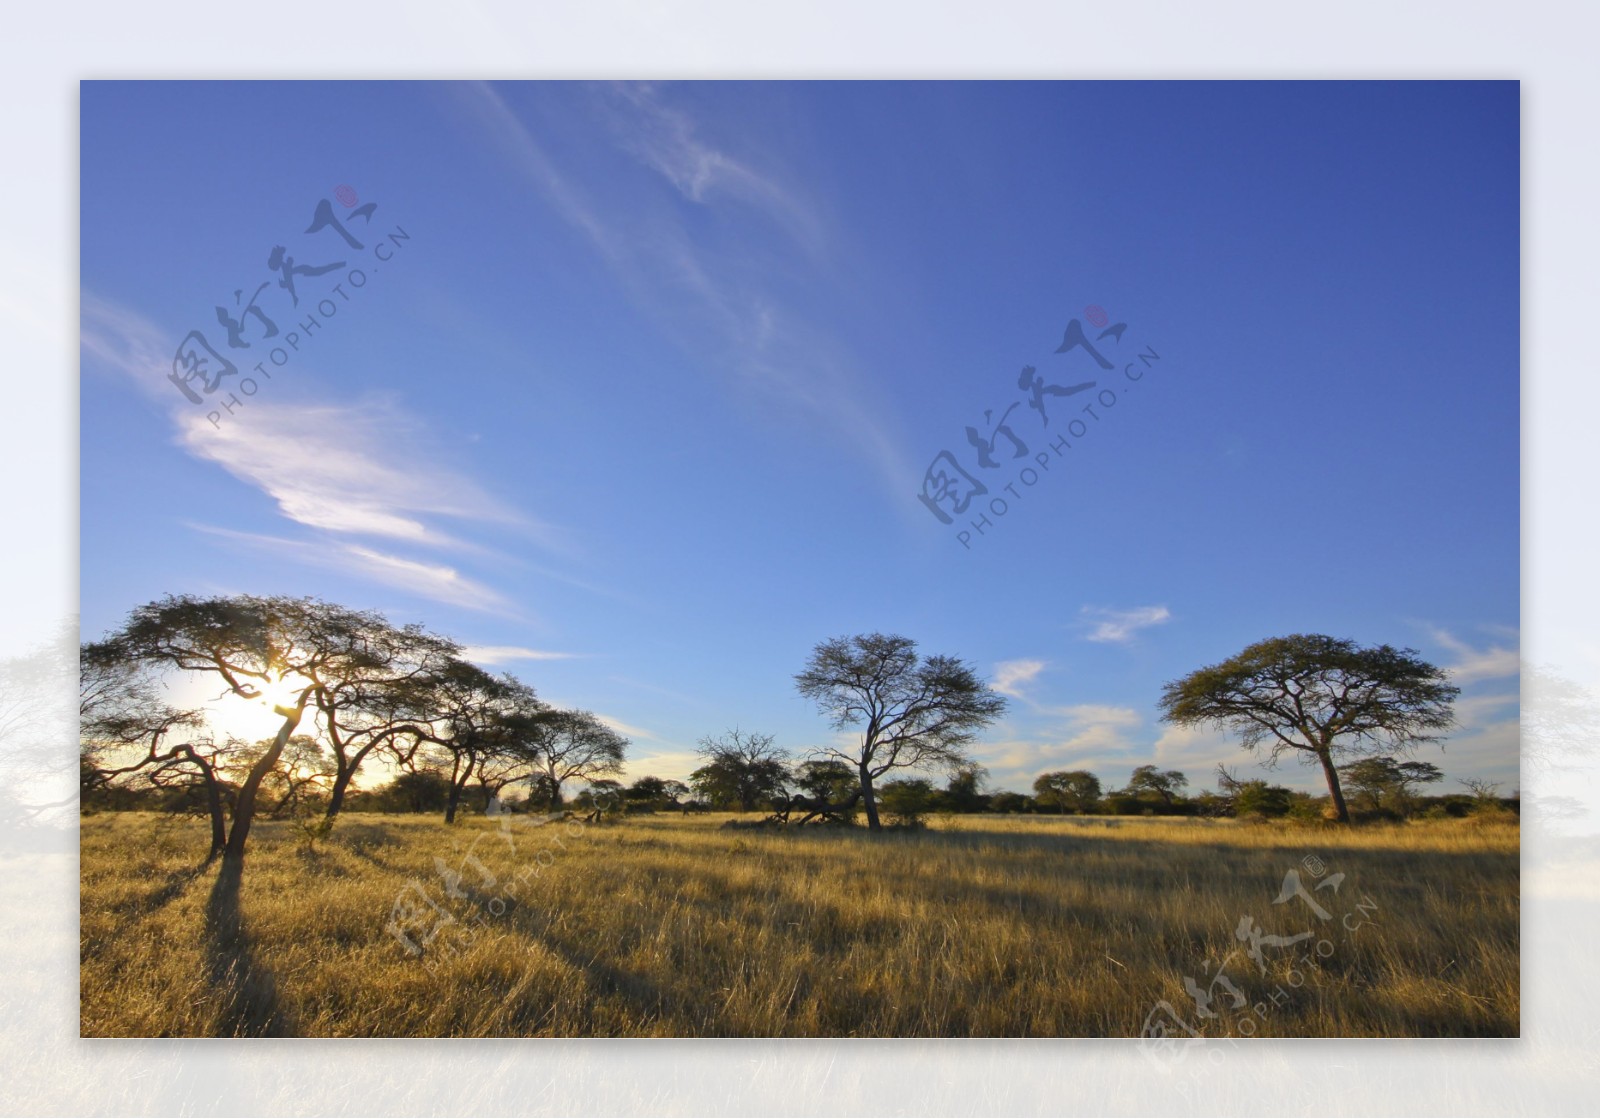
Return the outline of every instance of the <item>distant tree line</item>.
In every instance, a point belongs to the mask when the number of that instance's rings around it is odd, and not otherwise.
[[[123,627],[80,650],[81,790],[84,808],[153,808],[198,813],[211,821],[212,856],[240,862],[255,817],[297,816],[325,834],[342,811],[437,812],[452,822],[465,805],[601,815],[713,809],[760,813],[774,824],[847,824],[918,826],[930,813],[1041,812],[1063,814],[1382,818],[1504,810],[1515,803],[1484,782],[1465,782],[1469,794],[1423,795],[1444,773],[1406,755],[1450,726],[1457,688],[1413,651],[1309,635],[1270,639],[1167,685],[1160,699],[1163,719],[1180,726],[1230,728],[1248,749],[1265,748],[1268,766],[1287,754],[1320,767],[1329,791],[1321,798],[1219,769],[1215,791],[1193,791],[1184,772],[1143,764],[1115,790],[1084,769],[1040,773],[1029,794],[992,790],[969,749],[979,732],[1004,714],[1008,702],[957,657],[919,654],[916,643],[900,635],[863,634],[820,641],[794,682],[837,732],[830,744],[790,754],[769,736],[735,728],[699,742],[699,765],[685,782],[648,775],[621,784],[628,741],[590,712],[552,708],[512,674],[493,675],[469,661],[451,639],[316,599],[238,595],[208,598],[170,596],[133,610]],[[164,682],[183,673],[214,681],[225,695],[261,703],[282,720],[276,736],[253,743],[216,735],[201,709],[179,709],[165,701]],[[391,777],[380,785],[356,782],[377,760]]]
[[[989,788],[987,769],[972,763],[960,766],[941,783],[922,776],[895,779],[878,786],[878,802],[893,824],[915,826],[931,815],[984,813],[1098,816],[1148,816],[1337,819],[1330,798],[1258,779],[1241,779],[1225,765],[1216,768],[1216,789],[1192,789],[1184,772],[1148,765],[1137,767],[1123,787],[1105,788],[1099,777],[1088,770],[1052,771],[1038,775],[1029,794]],[[841,806],[834,819],[847,822],[857,815],[856,776],[837,760],[793,760],[771,744],[770,736],[731,731],[701,742],[702,765],[690,778],[691,799],[657,804],[657,809],[757,812],[793,822],[795,806],[827,802]],[[1399,820],[1421,817],[1461,817],[1518,809],[1517,795],[1502,796],[1497,784],[1471,779],[1460,782],[1466,791],[1429,794],[1423,788],[1444,781],[1444,772],[1431,763],[1376,757],[1357,760],[1341,767],[1348,808],[1357,820]]]

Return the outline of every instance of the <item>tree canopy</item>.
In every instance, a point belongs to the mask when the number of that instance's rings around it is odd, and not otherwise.
[[[732,805],[749,812],[780,797],[791,777],[784,752],[774,744],[774,737],[733,728],[719,736],[700,739],[698,752],[704,763],[691,774],[690,781],[699,797],[717,806]]]
[[[1315,634],[1299,634],[1255,643],[1230,659],[1198,670],[1165,686],[1160,702],[1164,720],[1180,726],[1215,726],[1237,733],[1246,749],[1267,748],[1270,764],[1289,751],[1322,768],[1338,820],[1350,821],[1334,759],[1365,754],[1397,754],[1436,740],[1453,724],[1453,702],[1459,692],[1441,669],[1419,658],[1416,650],[1389,646],[1363,647],[1352,641]]]
[[[1034,781],[1033,786],[1038,803],[1043,806],[1054,806],[1063,814],[1068,812],[1083,813],[1092,811],[1100,799],[1102,791],[1101,782],[1093,773],[1082,770],[1072,771],[1055,771],[1042,774]]]
[[[605,725],[596,715],[586,711],[552,710],[528,725],[528,748],[532,751],[534,779],[540,792],[547,797],[553,810],[563,804],[563,785],[574,778],[596,787],[622,772],[629,740]]]
[[[1393,810],[1403,812],[1408,809],[1416,785],[1440,782],[1445,776],[1439,767],[1430,762],[1406,761],[1381,756],[1363,758],[1339,767],[1339,774],[1344,784],[1362,798],[1369,809],[1381,812]]]
[[[1158,797],[1169,807],[1188,785],[1188,780],[1185,774],[1177,770],[1160,770],[1156,765],[1143,765],[1136,768],[1131,775],[1127,789],[1135,795],[1148,792]]]
[[[982,728],[999,718],[1007,708],[1006,698],[990,689],[971,668],[953,656],[937,655],[920,658],[914,641],[903,636],[875,633],[825,640],[815,647],[805,669],[795,677],[800,695],[813,700],[835,729],[860,728],[860,737],[855,748],[823,747],[818,753],[850,765],[857,773],[870,829],[881,829],[872,783],[893,769],[939,768],[952,770],[972,763],[965,750]]]

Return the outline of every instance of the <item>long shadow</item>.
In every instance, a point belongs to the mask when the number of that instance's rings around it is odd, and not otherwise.
[[[110,908],[123,917],[122,929],[156,912],[181,896],[194,881],[213,864],[213,860],[207,859],[191,867],[168,873],[158,888],[149,893],[140,895]]]
[[[275,976],[255,958],[253,941],[245,926],[240,908],[241,865],[224,859],[208,900],[205,925],[207,973],[211,988],[223,999],[222,1018],[218,1031],[220,1036],[263,1037],[296,1036],[292,1020],[278,1005]]]
[[[608,945],[578,936],[556,933],[550,911],[526,896],[510,903],[500,919],[584,975],[591,996],[618,998],[647,1021],[662,1016],[669,1002],[669,992],[639,973],[609,963],[601,957]],[[453,884],[466,910],[482,913],[500,896],[465,880]],[[402,881],[418,875],[417,869],[399,867],[365,848],[350,846],[345,850]],[[430,950],[442,954],[470,943],[476,935],[469,924],[453,925]],[[513,1015],[518,1024],[526,1024],[532,1015]],[[455,938],[466,934],[464,945],[456,945]]]

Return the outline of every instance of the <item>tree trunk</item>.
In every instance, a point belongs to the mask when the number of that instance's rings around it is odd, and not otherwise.
[[[275,766],[303,714],[303,704],[292,710],[277,734],[271,747],[253,766],[238,794],[233,825],[224,852],[224,863],[242,866],[247,838],[253,819],[257,794],[260,786],[267,775]]]
[[[451,786],[448,796],[445,814],[445,823],[454,824],[460,802],[473,773],[476,760],[475,754],[471,753],[466,754],[465,766],[462,765],[462,755],[457,752],[452,767]]]
[[[330,792],[328,804],[325,815],[328,820],[332,820],[340,813],[348,789],[353,780],[354,768],[337,774]]]
[[[1317,752],[1328,786],[1332,803],[1335,809],[1337,821],[1346,824],[1350,822],[1349,812],[1342,792],[1337,771],[1332,761],[1330,751],[1325,747]]]
[[[217,858],[224,853],[227,841],[227,828],[223,805],[220,785],[214,773],[207,769],[204,773],[205,783],[212,836],[208,862]]]
[[[874,832],[881,831],[881,827],[874,795],[871,776],[866,767],[862,766],[860,770],[861,789],[869,830]]]

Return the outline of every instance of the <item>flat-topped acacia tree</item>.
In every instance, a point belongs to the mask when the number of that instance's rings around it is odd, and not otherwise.
[[[1163,720],[1179,726],[1214,726],[1238,733],[1246,749],[1268,748],[1269,764],[1288,751],[1321,766],[1338,821],[1349,823],[1349,814],[1340,785],[1338,760],[1362,755],[1394,755],[1437,740],[1453,723],[1453,702],[1459,691],[1443,670],[1419,658],[1416,650],[1388,646],[1362,647],[1352,641],[1315,634],[1298,634],[1257,642],[1226,661],[1200,669],[1166,685],[1160,701]]]
[[[972,761],[965,751],[980,729],[1001,717],[1008,702],[959,659],[941,654],[920,658],[914,641],[903,636],[874,633],[826,640],[815,647],[805,670],[795,676],[798,691],[829,717],[835,729],[859,728],[862,735],[854,748],[825,747],[815,752],[847,764],[857,776],[870,830],[881,830],[873,782],[895,768],[941,768],[953,770]]]
[[[323,715],[323,733],[338,727],[342,712],[359,708],[361,696],[373,701],[416,673],[418,656],[457,652],[454,644],[412,627],[396,628],[379,614],[355,610],[314,599],[241,595],[222,597],[170,596],[134,609],[123,627],[100,644],[126,660],[175,670],[213,675],[225,683],[226,692],[247,700],[265,702],[284,720],[276,735],[249,770],[237,794],[233,818],[223,853],[224,864],[241,867],[260,789],[309,707]],[[338,758],[346,785],[368,750],[367,741]]]
[[[546,796],[553,811],[560,811],[564,802],[563,785],[570,780],[586,781],[593,787],[622,772],[630,740],[604,724],[599,717],[588,711],[550,709],[527,721],[519,740],[519,748],[527,751],[532,759],[531,782]]]
[[[436,711],[435,681],[453,674],[460,649],[454,642],[414,626],[394,627],[376,614],[350,612],[347,622],[353,633],[363,631],[364,661],[339,674],[326,673],[312,696],[322,741],[328,745],[334,770],[325,813],[330,822],[338,816],[359,769],[372,755],[385,751],[400,753],[403,734],[429,724]]]
[[[211,846],[207,862],[221,856],[227,843],[227,823],[222,770],[229,748],[203,733],[205,719],[201,709],[178,709],[163,701],[158,684],[148,666],[128,659],[116,646],[101,642],[80,645],[79,710],[81,773],[85,792],[125,775],[139,773],[151,787],[169,788],[179,784],[198,788],[203,795],[211,828]]]
[[[548,709],[538,700],[533,688],[509,675],[495,676],[463,659],[451,658],[438,670],[416,680],[417,701],[431,712],[415,726],[404,728],[419,739],[445,749],[451,759],[450,782],[444,821],[454,823],[464,791],[475,776],[489,785],[499,772],[501,788],[519,772],[525,774],[534,764],[533,740]],[[512,767],[508,774],[503,768],[508,762]]]

